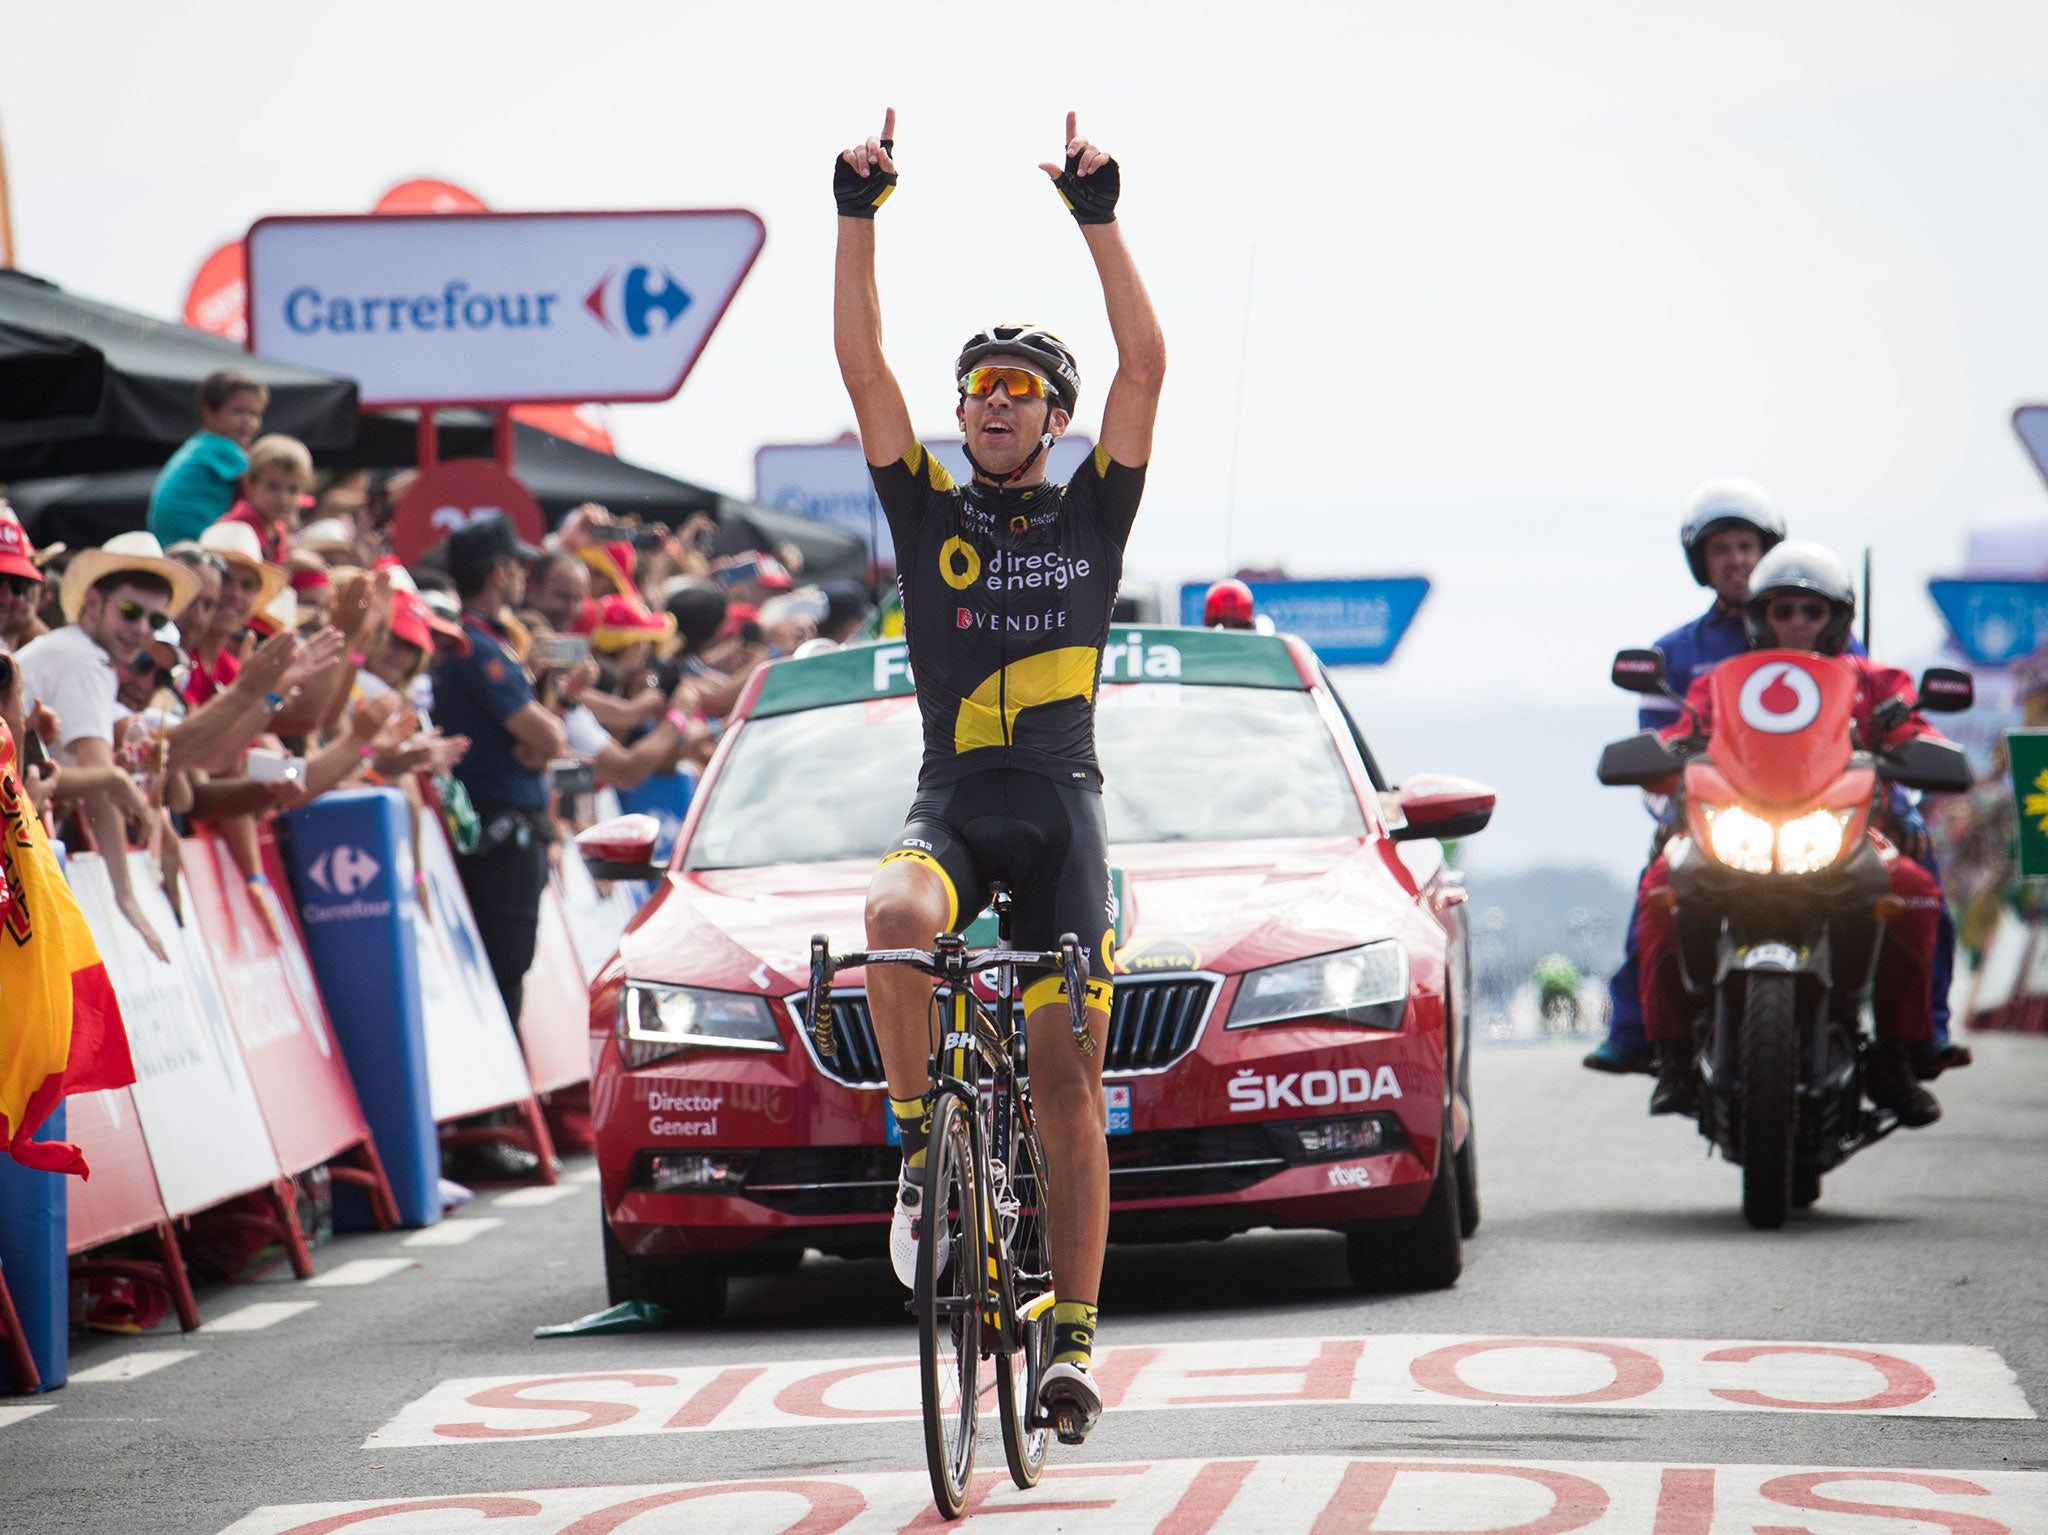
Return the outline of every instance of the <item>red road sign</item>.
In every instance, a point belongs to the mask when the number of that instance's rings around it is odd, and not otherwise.
[[[405,494],[395,511],[392,534],[394,552],[407,564],[472,520],[501,514],[509,517],[519,538],[538,546],[546,532],[539,503],[514,476],[487,460],[460,459],[447,461],[421,474]]]

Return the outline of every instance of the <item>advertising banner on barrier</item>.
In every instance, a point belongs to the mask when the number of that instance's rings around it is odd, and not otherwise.
[[[74,1254],[156,1226],[167,1218],[138,1114],[128,1087],[75,1096],[67,1101],[68,1137],[85,1152],[93,1172],[89,1179],[76,1180],[69,1193],[67,1249]]]
[[[211,836],[186,840],[182,864],[193,896],[191,913],[215,962],[226,1004],[284,1170],[294,1173],[327,1161],[364,1140],[368,1133],[356,1092],[331,1031],[296,930],[268,885],[248,887],[226,844]],[[254,907],[258,895],[269,904],[268,921]]]
[[[556,874],[560,882],[563,913],[586,982],[591,981],[616,950],[626,926],[638,908],[627,886],[618,883],[600,887],[578,856],[564,856]]]
[[[589,1079],[591,1069],[588,1026],[587,983],[572,939],[558,888],[552,880],[543,892],[535,959],[524,981],[520,1038],[531,1084],[535,1093],[548,1093]]]
[[[73,854],[68,875],[121,1004],[137,1075],[132,1091],[166,1210],[175,1218],[274,1183],[282,1172],[209,957],[195,925],[179,924],[144,853],[129,853],[131,883],[142,912],[171,954],[170,964],[159,961],[116,907],[109,874],[100,855]],[[193,906],[188,886],[182,904]]]
[[[418,945],[429,1076],[435,1121],[442,1122],[529,1099],[533,1092],[515,1036],[461,883],[443,826],[437,815],[421,810],[416,815],[421,900]]]

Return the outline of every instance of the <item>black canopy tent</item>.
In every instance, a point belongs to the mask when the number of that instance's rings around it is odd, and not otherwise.
[[[75,295],[22,271],[0,270],[0,482],[157,466],[198,427],[197,387],[206,374],[222,366],[239,367],[271,389],[265,429],[298,437],[319,457],[354,443],[359,409],[355,384],[251,355],[230,341],[193,328],[152,318]]]
[[[583,502],[598,502],[616,513],[676,526],[698,511],[714,516],[718,529],[713,550],[721,554],[791,543],[803,554],[805,580],[864,579],[866,550],[858,538],[833,528],[735,499],[522,425],[515,425],[515,472],[540,503],[550,527]],[[155,468],[20,481],[8,487],[8,496],[37,544],[63,541],[74,548],[98,545],[115,534],[142,527]],[[385,443],[396,455],[386,472],[411,465],[414,423],[389,417],[364,416],[364,439]],[[480,438],[475,456],[489,454],[489,417],[467,411],[442,430],[443,451],[471,451],[470,433]]]

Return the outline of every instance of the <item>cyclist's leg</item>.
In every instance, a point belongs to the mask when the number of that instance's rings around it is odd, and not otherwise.
[[[1018,817],[1044,829],[1045,846],[1019,889],[1016,922],[1018,947],[1049,949],[1061,933],[1074,932],[1088,951],[1085,1016],[1097,1047],[1086,1055],[1075,1045],[1064,977],[1039,975],[1026,981],[1025,996],[1032,1101],[1046,1151],[1052,1195],[1048,1228],[1056,1301],[1054,1356],[1040,1395],[1049,1403],[1065,1392],[1065,1405],[1081,1405],[1074,1439],[1091,1428],[1101,1402],[1089,1377],[1109,1213],[1108,1153],[1101,1075],[1112,1000],[1113,934],[1104,814],[1101,796],[1036,779],[1037,788],[1019,783]]]

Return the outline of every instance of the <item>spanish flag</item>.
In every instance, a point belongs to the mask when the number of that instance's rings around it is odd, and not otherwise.
[[[14,771],[15,747],[4,723],[0,723],[0,1142],[17,1162],[36,1169],[89,1176],[86,1160],[75,1145],[30,1139],[64,1095],[130,1085],[135,1075],[119,1006],[82,914]]]

